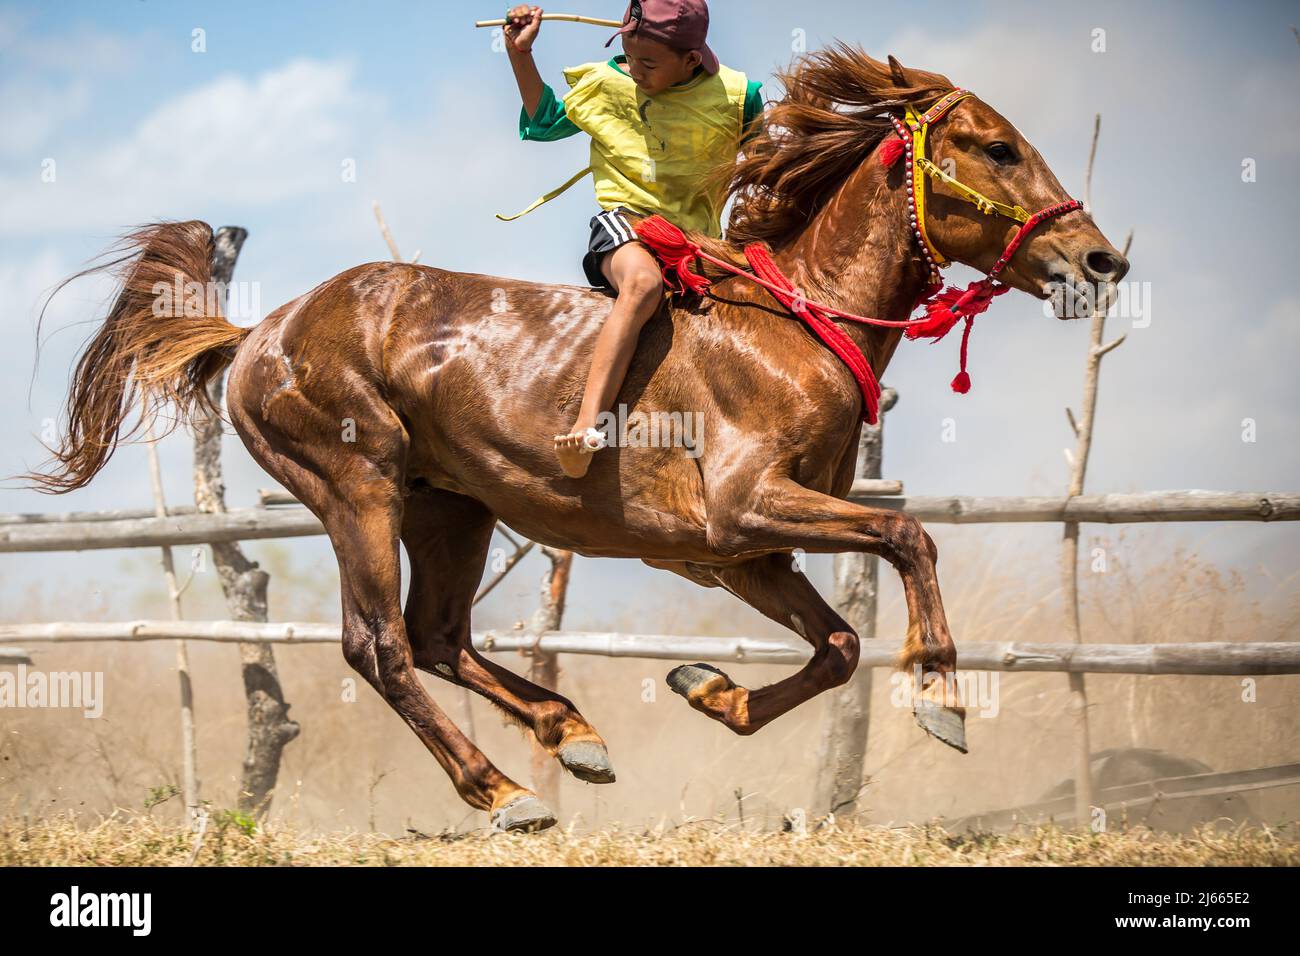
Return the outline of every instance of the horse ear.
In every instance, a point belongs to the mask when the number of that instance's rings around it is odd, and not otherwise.
[[[911,85],[908,81],[903,66],[892,54],[888,56],[888,63],[894,85],[898,87],[905,87]]]

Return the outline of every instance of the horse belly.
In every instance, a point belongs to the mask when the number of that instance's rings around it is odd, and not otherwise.
[[[558,477],[545,455],[552,455],[548,439],[539,451],[530,448],[524,456],[498,446],[480,447],[477,461],[461,457],[453,470],[443,466],[421,471],[429,484],[478,499],[509,527],[536,542],[590,556],[706,560],[712,557],[707,546],[703,493],[695,463],[663,454],[664,448],[608,448],[598,452],[587,476],[579,480]]]
[[[689,340],[695,335],[699,317],[677,322],[661,313],[643,327],[634,358],[613,408],[618,445],[597,452],[586,477],[574,481],[560,474],[552,437],[569,429],[580,404],[594,342],[613,300],[585,289],[535,286],[487,277],[456,276],[449,294],[433,299],[418,296],[398,311],[385,353],[389,398],[409,430],[408,479],[479,499],[507,525],[537,542],[590,555],[706,561],[719,559],[708,549],[703,472],[706,409],[716,412]]]

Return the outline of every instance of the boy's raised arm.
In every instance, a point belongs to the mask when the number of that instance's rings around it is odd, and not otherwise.
[[[521,5],[511,8],[507,15],[508,22],[504,29],[507,53],[519,88],[525,111],[530,119],[535,116],[542,97],[545,85],[535,64],[531,51],[541,25],[542,7]]]

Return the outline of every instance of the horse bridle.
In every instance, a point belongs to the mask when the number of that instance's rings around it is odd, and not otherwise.
[[[1084,207],[1080,200],[1070,199],[1030,214],[1018,204],[1010,206],[991,199],[946,173],[926,156],[926,141],[929,127],[945,116],[955,105],[974,94],[958,87],[944,95],[923,114],[918,114],[910,104],[906,106],[905,121],[891,115],[890,119],[899,137],[906,160],[906,182],[910,205],[910,225],[929,269],[929,284],[941,283],[940,269],[949,263],[930,240],[925,227],[924,175],[942,183],[986,215],[997,214],[1021,223],[1019,229],[986,277],[990,280],[996,279],[1029,233],[1044,221]],[[889,165],[900,154],[896,152],[886,161]]]

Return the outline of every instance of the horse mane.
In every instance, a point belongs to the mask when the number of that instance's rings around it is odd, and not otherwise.
[[[803,55],[776,75],[786,94],[763,110],[761,125],[739,156],[715,170],[711,178],[725,194],[735,197],[721,254],[752,242],[764,242],[777,251],[795,239],[885,135],[894,131],[887,114],[901,115],[906,105],[921,109],[952,89],[952,83],[944,76],[875,60],[860,48],[837,41],[826,49]]]

